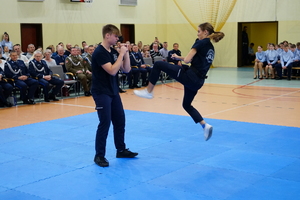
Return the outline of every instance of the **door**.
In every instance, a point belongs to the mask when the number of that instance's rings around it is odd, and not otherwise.
[[[246,66],[248,65],[243,65],[242,58],[243,47],[242,40],[242,33],[243,29],[246,25],[249,43],[254,43],[254,45],[253,49],[256,54],[257,50],[257,46],[262,46],[264,51],[267,50],[267,43],[272,43],[277,44],[278,42],[278,23],[277,21],[275,22],[248,22],[238,23],[238,43],[237,41],[238,47],[237,46],[238,52],[238,57],[237,55],[238,61],[238,67]],[[247,66],[251,66],[253,65],[249,65]]]
[[[42,24],[21,24],[21,47],[23,52],[27,52],[27,46],[30,44],[34,44],[36,49],[40,46],[43,47],[42,28]]]
[[[134,24],[121,24],[121,31],[123,38],[123,42],[125,43],[126,41],[130,41],[130,43],[135,43],[135,29]]]

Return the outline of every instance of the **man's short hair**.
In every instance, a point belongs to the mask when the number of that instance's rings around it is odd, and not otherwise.
[[[82,45],[84,43],[86,43],[86,41],[82,41]]]
[[[102,35],[104,39],[106,37],[104,36],[108,33],[109,34],[116,34],[118,37],[121,36],[120,30],[114,25],[112,24],[108,24],[104,26],[103,25],[102,31]]]

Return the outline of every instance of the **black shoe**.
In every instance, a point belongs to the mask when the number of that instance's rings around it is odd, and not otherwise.
[[[290,79],[292,78],[287,78],[288,81],[292,80]]]
[[[50,94],[49,96],[49,100],[58,101],[59,101],[59,98],[58,100],[54,94]]]
[[[44,101],[46,102],[50,102],[49,98],[46,98],[45,96]]]
[[[11,103],[7,101],[3,104],[7,107],[12,107],[13,106],[12,103]]]
[[[134,84],[134,88],[141,88],[141,86],[135,85]]]
[[[84,95],[86,96],[90,96],[92,94],[89,92],[85,92]]]
[[[118,158],[132,158],[138,155],[138,153],[132,152],[128,150],[130,149],[125,149],[122,151],[117,151],[116,156]]]
[[[130,85],[129,87],[130,89],[134,89],[135,88],[134,85]]]
[[[275,81],[276,80],[281,80],[283,78],[279,77],[276,77]]]
[[[142,86],[147,86],[147,85],[146,81],[145,83],[142,83]]]
[[[33,105],[37,103],[32,99],[28,99],[28,103],[26,104],[30,104]]]
[[[23,104],[29,104],[29,103],[28,99],[24,99],[26,100],[23,100]]]
[[[109,166],[109,162],[108,161],[105,157],[95,156],[94,158],[94,162],[98,165],[102,167],[108,167]]]
[[[121,89],[120,87],[119,89],[119,93],[125,93],[126,91]]]

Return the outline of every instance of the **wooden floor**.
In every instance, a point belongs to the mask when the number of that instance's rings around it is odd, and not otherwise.
[[[206,83],[199,91],[192,105],[198,109],[204,118],[209,122],[209,118],[230,120],[275,125],[280,125],[296,127],[300,127],[299,118],[300,120],[300,88],[255,86],[249,85],[240,85],[220,84]],[[10,108],[5,108],[0,110],[1,120],[0,129],[8,128],[50,120],[93,112],[95,112],[95,105],[92,97],[81,97],[64,99],[54,103],[38,103],[35,105],[21,105]],[[154,93],[154,98],[151,100],[139,98],[133,95],[133,90],[129,90],[121,96],[123,103],[125,109],[133,110],[172,114],[177,115],[187,115],[182,106],[183,88],[181,84],[177,82],[170,82],[170,83],[156,86]],[[146,121],[152,119],[144,119]]]

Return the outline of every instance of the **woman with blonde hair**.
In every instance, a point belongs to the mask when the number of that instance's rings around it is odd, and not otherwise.
[[[186,63],[191,63],[190,67],[186,69],[182,66],[177,65],[173,65],[166,62],[160,61],[155,62],[151,73],[149,79],[149,84],[145,90],[134,90],[134,92],[137,96],[150,99],[153,98],[153,93],[154,87],[159,78],[161,71],[165,72],[171,77],[181,83],[184,87],[184,94],[182,106],[186,111],[193,119],[195,123],[200,123],[204,131],[204,137],[206,141],[209,140],[212,135],[212,131],[213,127],[204,121],[201,115],[191,104],[199,89],[202,87],[207,76],[206,75],[214,59],[215,54],[214,47],[211,42],[212,39],[215,42],[219,42],[224,36],[224,32],[215,32],[213,26],[209,23],[206,22],[199,25],[197,34],[198,38],[193,45],[188,55],[184,57],[173,54],[172,57],[183,61]]]
[[[46,49],[44,53],[44,59],[43,59],[47,64],[47,66],[51,68],[51,66],[55,66],[57,65],[55,60],[51,58],[52,52],[50,49]]]

